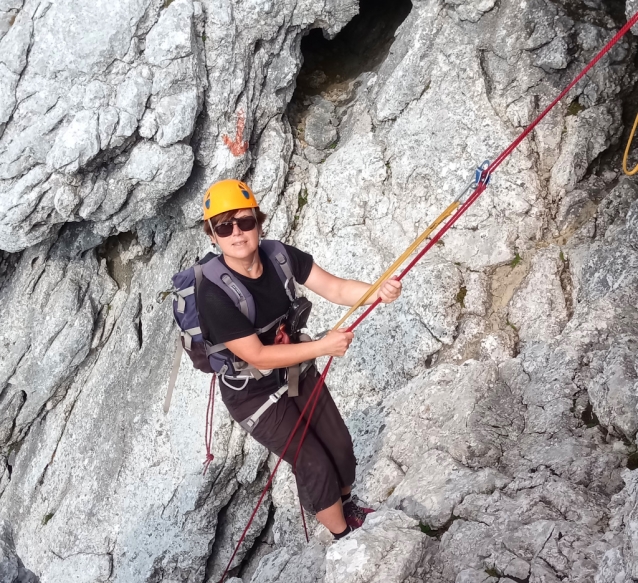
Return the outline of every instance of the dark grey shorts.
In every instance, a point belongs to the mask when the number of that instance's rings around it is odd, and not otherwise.
[[[313,513],[326,509],[338,501],[343,487],[351,486],[354,482],[356,465],[351,436],[326,386],[324,386],[299,456],[297,460],[296,477],[299,496],[304,508]],[[286,394],[263,414],[251,435],[260,443],[279,456],[320,376],[314,365],[299,382],[299,397],[291,398]],[[251,416],[263,403],[266,398],[262,395],[253,399],[249,397],[240,404],[227,406],[232,417],[239,422]],[[303,420],[284,458],[286,462],[292,464],[305,424]]]

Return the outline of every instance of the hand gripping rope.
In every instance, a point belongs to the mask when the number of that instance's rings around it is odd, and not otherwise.
[[[400,282],[414,266],[443,236],[454,224],[474,203],[486,189],[494,172],[547,115],[620,40],[638,21],[638,11],[619,31],[581,72],[539,116],[491,163],[487,161],[477,168],[474,179],[454,201],[371,287],[332,330],[337,330],[354,311],[364,303],[422,242],[426,240],[443,222],[449,219],[420,252],[413,258],[396,279]],[[244,539],[286,453],[309,408],[310,410],[293,463],[293,471],[328,372],[333,361],[332,356],[328,361],[285,445],[281,455],[275,466],[228,563],[225,571],[219,583],[223,583],[239,548]],[[378,298],[348,327],[347,331],[352,331],[382,302]],[[468,191],[473,191],[464,202],[460,202]]]

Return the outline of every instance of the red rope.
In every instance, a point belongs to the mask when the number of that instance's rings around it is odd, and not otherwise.
[[[207,406],[205,436],[206,458],[204,462],[204,466],[203,475],[205,475],[209,467],[210,463],[214,460],[214,456],[211,451],[213,438],[214,401],[215,395],[216,374],[214,373],[212,377],[209,392],[209,397]]]
[[[634,25],[638,23],[638,12],[633,16],[603,48],[581,72],[567,87],[536,119],[531,125],[527,127],[515,141],[507,148],[502,153],[488,168],[487,173],[489,174],[498,168],[501,164],[535,128],[545,117],[571,90],[620,40]]]
[[[523,131],[520,136],[492,162],[484,174],[486,178],[500,166],[503,162],[565,96],[618,42],[638,21],[638,11],[605,46],[596,56],[556,99],[540,114],[534,122]],[[282,460],[310,404],[313,403],[312,411],[307,420],[293,463],[293,468],[297,459],[306,434],[328,371],[332,363],[331,357],[313,391],[287,441],[280,458],[274,468],[255,508],[220,581],[223,582],[235,556],[272,482]],[[429,242],[423,250],[419,252],[397,278],[400,282],[414,266],[472,205],[486,189],[487,184],[481,183],[467,200]],[[347,330],[352,331],[378,306],[381,300],[377,298],[355,321]]]

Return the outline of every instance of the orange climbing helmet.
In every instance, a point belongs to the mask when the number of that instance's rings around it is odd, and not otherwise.
[[[252,191],[244,182],[232,179],[227,179],[215,183],[209,187],[205,194],[203,202],[203,208],[204,220],[207,220],[219,214],[229,211],[250,208],[257,208],[258,204]]]

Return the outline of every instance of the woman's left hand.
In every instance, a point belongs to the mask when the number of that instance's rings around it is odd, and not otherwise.
[[[381,286],[378,292],[377,297],[381,299],[382,303],[388,304],[396,300],[400,296],[402,289],[402,283],[394,278],[385,281]]]

